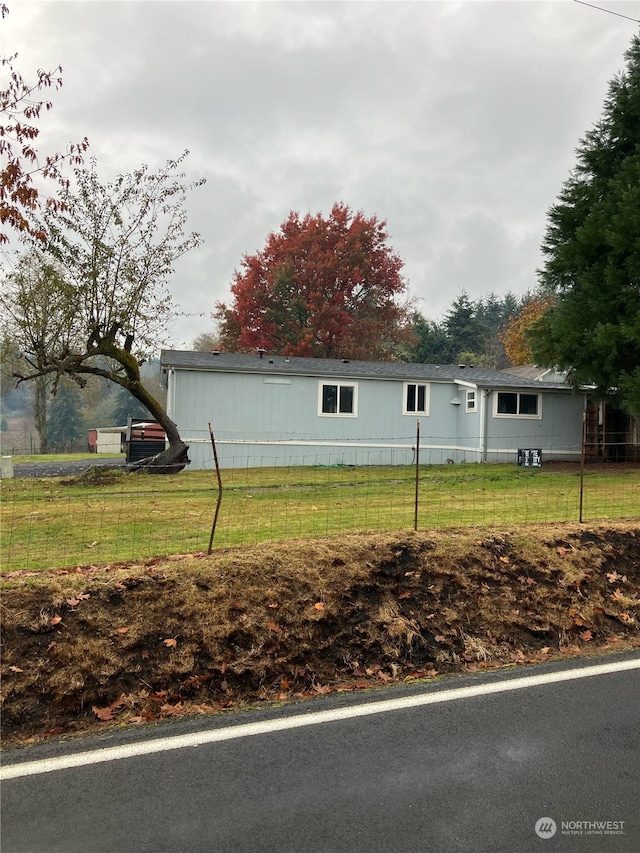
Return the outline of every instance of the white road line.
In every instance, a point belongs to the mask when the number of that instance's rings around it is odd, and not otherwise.
[[[509,680],[431,692],[424,694],[360,704],[348,707],[295,715],[266,721],[242,724],[205,731],[149,740],[35,761],[6,765],[0,769],[0,780],[41,774],[160,752],[198,746],[206,744],[275,732],[429,705],[546,685],[640,668],[640,658],[582,667],[570,670],[514,678]]]

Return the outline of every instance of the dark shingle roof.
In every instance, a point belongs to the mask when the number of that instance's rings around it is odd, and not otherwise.
[[[264,354],[217,353],[171,350],[163,350],[161,354],[161,367],[185,370],[311,376],[351,379],[370,378],[443,382],[460,381],[472,383],[480,387],[521,388],[534,388],[538,390],[571,390],[565,383],[543,383],[480,367],[447,364],[443,365],[293,357]]]

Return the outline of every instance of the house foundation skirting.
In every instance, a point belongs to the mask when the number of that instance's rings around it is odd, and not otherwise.
[[[349,442],[341,441],[292,439],[270,440],[232,439],[216,439],[217,453],[221,469],[281,466],[366,466],[399,466],[416,464],[416,443],[368,441]],[[476,446],[445,444],[419,443],[419,464],[429,465],[465,463],[508,463],[517,464],[518,448],[482,449]],[[186,437],[184,442],[190,446],[191,470],[208,469],[213,466],[213,456],[210,440]],[[542,447],[542,461],[580,461],[580,450],[546,448]]]

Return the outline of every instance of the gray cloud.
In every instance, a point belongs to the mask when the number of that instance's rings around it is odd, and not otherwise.
[[[38,67],[64,66],[64,84],[42,126],[41,145],[55,148],[87,135],[105,177],[146,162],[155,167],[189,147],[188,175],[208,180],[189,200],[190,224],[204,236],[205,246],[179,262],[171,288],[185,313],[171,330],[178,347],[212,326],[208,316],[217,300],[228,300],[231,278],[242,257],[261,248],[268,232],[277,229],[290,210],[327,212],[336,200],[387,220],[392,244],[404,259],[410,291],[430,317],[438,318],[463,287],[474,299],[488,293],[523,292],[535,284],[546,215],[572,165],[577,142],[600,115],[609,80],[624,66],[623,55],[635,30],[632,23],[571,2],[257,2],[22,2],[13,6],[5,27],[5,52],[18,51],[23,74]],[[604,7],[638,18],[638,2],[603,2]]]

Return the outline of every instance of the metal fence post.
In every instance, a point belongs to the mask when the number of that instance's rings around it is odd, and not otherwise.
[[[420,440],[420,421],[418,418],[416,426],[416,449],[415,460],[416,458],[415,467],[415,496],[414,519],[414,531],[418,531],[418,517],[419,495],[419,462]]]

